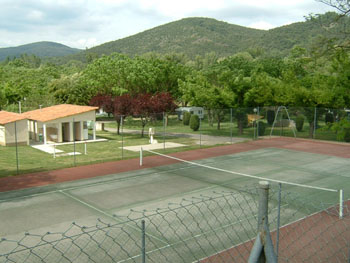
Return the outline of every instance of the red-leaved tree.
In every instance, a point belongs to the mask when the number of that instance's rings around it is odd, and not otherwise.
[[[141,119],[142,131],[141,136],[144,137],[144,129],[146,125],[152,117],[156,116],[156,114],[160,114],[167,113],[172,111],[177,107],[170,93],[166,92],[161,92],[163,93],[159,93],[152,95],[147,93],[139,94],[134,98],[133,103],[133,111],[134,115],[138,115]]]
[[[144,137],[144,129],[150,118],[153,112],[152,101],[151,102],[152,95],[147,93],[143,93],[145,94],[140,94],[136,95],[133,99],[132,110],[134,115],[137,115],[139,118],[140,116],[142,128],[141,137]]]
[[[132,113],[133,99],[129,94],[125,94],[120,96],[115,97],[113,101],[114,107],[114,116],[116,120],[117,124],[117,133],[120,134],[120,127],[122,116],[125,120],[125,117],[131,115]]]
[[[110,95],[98,94],[91,99],[89,104],[92,106],[95,106],[103,109],[106,113],[110,114],[114,114],[114,98]]]
[[[117,131],[119,135],[120,133],[121,117],[125,118],[126,116],[135,115],[139,116],[141,120],[142,130],[141,136],[144,137],[144,129],[149,120],[157,114],[161,114],[166,113],[173,111],[177,107],[170,93],[166,92],[163,92],[152,95],[147,93],[138,94],[132,98],[129,94],[125,94],[120,96],[112,97],[109,95],[102,95],[100,94],[92,98],[89,105],[97,106],[103,108],[105,112],[113,114],[116,120],[117,124]]]

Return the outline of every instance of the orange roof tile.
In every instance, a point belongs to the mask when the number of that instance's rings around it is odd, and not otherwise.
[[[99,109],[97,108],[99,107],[85,106],[66,104],[61,104],[53,106],[22,113],[22,115],[31,120],[37,120],[35,121],[45,122],[61,118],[75,115],[95,110]]]
[[[21,114],[10,112],[4,111],[0,111],[0,125],[2,125],[13,122],[25,119],[27,118],[21,115]]]

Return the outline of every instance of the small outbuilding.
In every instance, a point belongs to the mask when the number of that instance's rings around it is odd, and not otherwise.
[[[16,113],[4,111],[0,111],[0,145],[5,146],[12,146],[16,145],[16,140],[18,145],[28,145],[29,141],[27,121],[26,117]]]
[[[52,142],[56,143],[78,141],[88,140],[88,122],[92,123],[93,131],[93,139],[96,140],[96,130],[95,126],[96,116],[96,111],[98,107],[85,106],[66,104],[62,104],[26,112],[21,115],[28,119],[28,128],[30,140],[37,141],[42,141],[45,145],[48,142]]]
[[[198,115],[199,118],[202,119],[204,118],[204,108],[202,107],[196,107],[192,106],[190,107],[180,107],[175,110],[176,114],[177,112],[178,118],[180,121],[181,119],[182,121],[184,112],[188,112],[192,114],[193,115]]]

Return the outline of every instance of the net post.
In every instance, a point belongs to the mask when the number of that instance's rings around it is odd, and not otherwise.
[[[344,210],[343,204],[344,196],[343,189],[340,189],[339,192],[339,218],[342,219],[343,219],[343,208]]]
[[[53,144],[53,157],[55,160],[56,156],[56,144]]]
[[[85,140],[84,145],[84,154],[87,155],[87,144]]]
[[[144,165],[143,164],[143,150],[141,146],[140,148],[140,166]]]

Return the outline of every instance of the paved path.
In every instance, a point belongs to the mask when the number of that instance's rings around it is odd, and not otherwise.
[[[190,138],[196,140],[197,140],[197,144],[208,145],[224,144],[231,143],[235,143],[247,141],[252,139],[250,139],[237,137],[217,136],[205,135],[201,134],[185,133],[170,132],[166,132],[166,136],[170,136],[186,138]],[[140,134],[141,130],[123,129],[124,134],[125,133],[134,134]],[[111,132],[117,132],[117,128],[113,128],[105,127],[105,130]],[[161,132],[156,132],[155,136],[156,140],[157,138],[161,138],[164,134]]]

